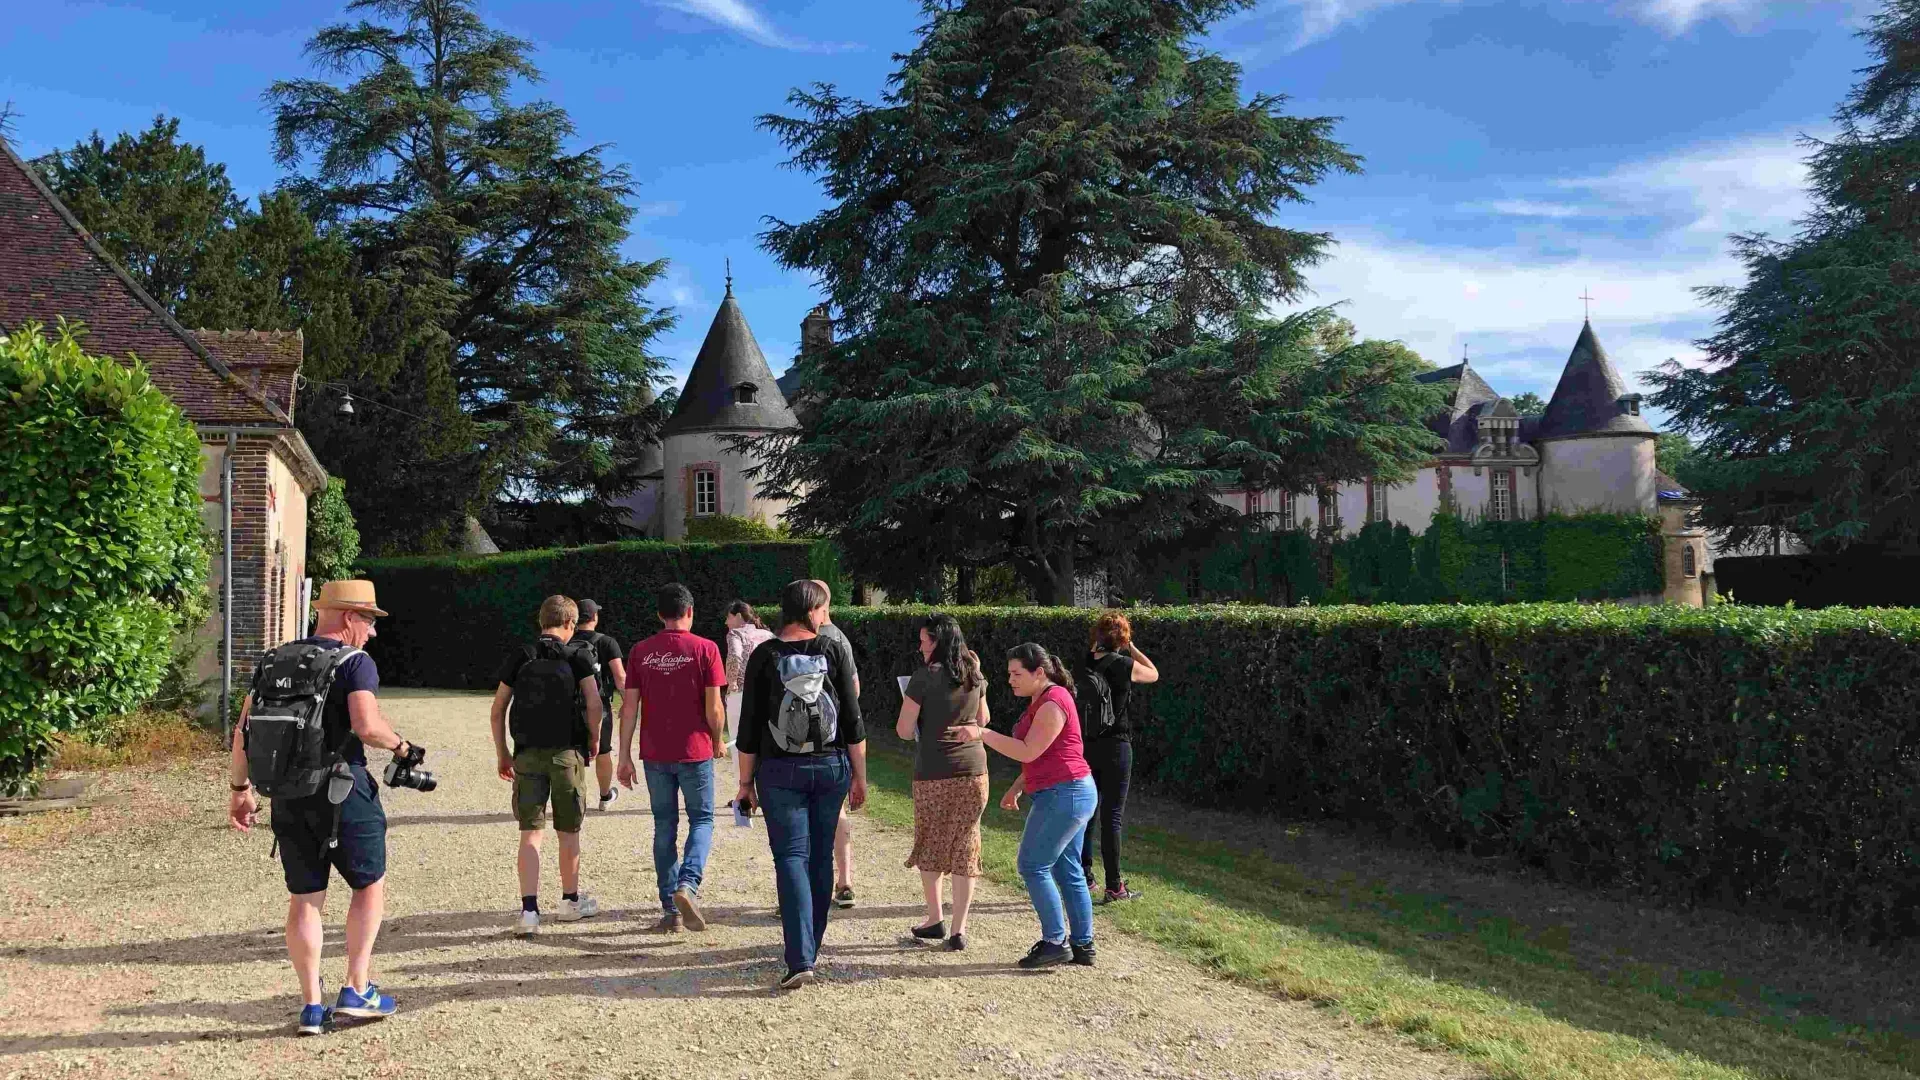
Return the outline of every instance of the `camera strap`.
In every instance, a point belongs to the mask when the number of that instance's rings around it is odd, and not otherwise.
[[[351,794],[355,781],[351,766],[343,760],[336,760],[331,770],[326,796],[332,808],[331,814],[332,820],[328,844],[329,849],[337,849],[342,815],[343,804]]]

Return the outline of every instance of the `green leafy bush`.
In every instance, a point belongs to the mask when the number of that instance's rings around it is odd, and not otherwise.
[[[750,517],[720,514],[697,516],[689,514],[686,520],[686,541],[700,543],[739,543],[780,541],[789,538],[784,530]]]
[[[1136,693],[1136,776],[1164,793],[1197,804],[1363,823],[1436,845],[1514,860],[1575,883],[1623,886],[1683,902],[1752,909],[1874,937],[1920,932],[1920,681],[1920,612],[1545,605],[1279,608],[1221,607],[1139,609],[1132,613],[1138,642],[1162,670],[1163,681]],[[1006,649],[1029,639],[1072,658],[1084,651],[1094,612],[1079,609],[951,609],[995,676],[990,704],[1001,723],[1018,714],[999,673]],[[891,718],[900,704],[893,679],[918,664],[915,630],[927,608],[835,609],[863,667],[867,710]]]
[[[167,667],[175,632],[188,630],[206,580],[207,562],[200,517],[200,445],[195,429],[137,366],[86,355],[65,324],[50,339],[35,325],[0,339],[0,530],[0,790],[17,791],[29,786],[56,733],[80,731],[138,707],[155,692]]]
[[[315,589],[328,582],[352,578],[361,549],[360,534],[345,495],[345,481],[338,477],[331,477],[326,488],[315,496],[308,506],[308,543],[306,565]]]
[[[534,636],[537,610],[544,597],[555,594],[595,600],[605,608],[599,628],[627,645],[658,630],[653,594],[660,586],[677,580],[690,588],[696,600],[696,631],[717,637],[723,627],[725,606],[736,598],[763,605],[790,581],[810,576],[811,543],[790,542],[713,545],[635,541],[567,549],[512,552],[482,557],[436,556],[362,560],[361,571],[375,582],[382,608],[390,612],[369,650],[379,665],[384,683],[451,688],[488,688],[504,652]]]

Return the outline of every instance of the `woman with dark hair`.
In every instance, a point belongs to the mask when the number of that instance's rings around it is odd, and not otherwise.
[[[1018,851],[1017,864],[1041,924],[1041,938],[1018,964],[1023,969],[1047,968],[1066,962],[1092,967],[1095,962],[1091,897],[1080,858],[1079,841],[1097,806],[1097,794],[1083,752],[1079,718],[1073,696],[1074,681],[1059,660],[1037,644],[1026,643],[1008,652],[1007,670],[1010,689],[1030,702],[1010,737],[973,725],[950,728],[948,737],[956,741],[979,741],[1022,764],[1022,774],[1000,801],[1003,808],[1016,811],[1023,790],[1033,799]]]
[[[834,879],[833,839],[844,802],[859,810],[867,795],[865,730],[853,681],[854,662],[846,643],[818,635],[829,604],[826,591],[813,581],[792,581],[783,591],[781,625],[777,635],[760,644],[749,658],[744,672],[741,717],[737,740],[739,781],[735,805],[762,806],[774,863],[787,969],[778,988],[791,989],[812,982],[831,904]]]
[[[730,739],[737,741],[746,662],[761,643],[773,637],[751,605],[737,599],[727,608],[724,660],[728,683],[725,689],[725,708]]]
[[[1133,644],[1131,624],[1124,613],[1110,609],[1101,613],[1092,628],[1090,646],[1079,681],[1085,728],[1085,754],[1099,798],[1095,819],[1087,826],[1081,845],[1081,860],[1088,881],[1093,879],[1094,834],[1098,828],[1105,881],[1103,904],[1133,899],[1138,895],[1128,888],[1120,872],[1122,821],[1129,788],[1132,759],[1129,707],[1133,685],[1156,683],[1160,676],[1156,666]],[[1102,696],[1094,687],[1104,690],[1106,706],[1101,715],[1091,714],[1094,699]]]
[[[917,631],[923,664],[907,681],[896,729],[900,738],[917,740],[912,790],[914,806],[914,845],[905,865],[919,869],[926,900],[926,918],[911,930],[916,938],[932,941],[945,937],[950,951],[963,950],[974,879],[981,876],[979,824],[989,795],[985,748],[977,743],[950,741],[946,733],[955,725],[988,724],[990,717],[978,655],[969,650],[959,625],[950,615],[938,613],[929,616]],[[950,875],[954,917],[950,937],[942,906],[941,880]]]

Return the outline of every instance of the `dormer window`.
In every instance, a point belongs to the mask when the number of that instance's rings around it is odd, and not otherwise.
[[[1643,394],[1629,394],[1618,399],[1617,403],[1622,414],[1636,416],[1640,415]]]
[[[735,388],[735,404],[755,404],[757,395],[757,386],[751,383],[743,383]]]

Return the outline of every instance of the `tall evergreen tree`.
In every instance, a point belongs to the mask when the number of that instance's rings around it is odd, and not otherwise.
[[[216,329],[301,330],[309,385],[295,416],[329,470],[358,482],[353,501],[369,523],[369,541],[378,550],[417,550],[446,542],[486,478],[472,422],[461,410],[444,357],[448,353],[431,317],[437,290],[410,286],[401,275],[362,274],[358,255],[339,229],[320,231],[287,192],[263,196],[256,211],[235,195],[222,164],[207,161],[203,148],[180,140],[178,120],[162,116],[139,135],[121,134],[109,143],[98,134],[34,162],[52,189],[121,264],[184,326]],[[346,419],[334,412],[344,387],[361,393],[361,409]]]
[[[666,264],[626,260],[617,249],[628,235],[633,185],[626,168],[607,164],[599,144],[572,150],[575,132],[566,111],[546,101],[513,102],[515,89],[539,81],[528,43],[487,27],[467,0],[352,0],[346,11],[368,18],[322,29],[308,43],[308,55],[326,77],[276,82],[266,94],[276,113],[277,157],[289,169],[311,166],[287,184],[311,215],[352,240],[364,274],[391,289],[390,314],[405,314],[383,331],[408,338],[398,378],[424,403],[448,392],[472,423],[471,459],[446,480],[463,513],[483,512],[497,496],[610,498],[635,486],[640,453],[664,419],[652,389],[663,365],[647,350],[672,319],[642,299]],[[354,480],[349,486],[362,527],[378,529],[361,500],[372,484]]]
[[[1920,0],[1890,0],[1862,32],[1877,60],[1836,112],[1840,131],[1830,143],[1808,140],[1814,209],[1789,241],[1751,234],[1733,238],[1748,275],[1745,285],[1699,290],[1722,310],[1715,333],[1698,344],[1707,356],[1697,370],[1669,362],[1654,377],[1653,403],[1670,411],[1675,425],[1698,440],[1687,480],[1704,502],[1702,519],[1737,544],[1795,534],[1817,550],[1838,550],[1859,544],[1911,549],[1920,545],[1920,447],[1911,436],[1920,423],[1920,192],[1912,181],[1920,172]]]
[[[929,0],[918,46],[904,57],[881,104],[853,102],[828,85],[791,96],[797,115],[761,119],[793,152],[792,164],[817,174],[833,205],[808,222],[772,222],[764,243],[787,266],[815,273],[840,312],[838,343],[799,361],[804,395],[817,403],[803,431],[758,440],[772,487],[796,499],[787,519],[802,528],[838,533],[858,571],[895,588],[920,589],[945,566],[1014,565],[1045,603],[1070,599],[1077,571],[1124,557],[1139,543],[1182,533],[1226,513],[1211,496],[1244,485],[1302,487],[1371,475],[1398,476],[1424,455],[1429,438],[1417,422],[1433,397],[1408,379],[1418,359],[1405,350],[1344,341],[1330,311],[1271,320],[1267,306],[1296,297],[1330,238],[1273,224],[1272,215],[1330,172],[1358,170],[1358,160],[1331,137],[1331,119],[1288,117],[1274,95],[1241,100],[1239,67],[1195,44],[1204,27],[1246,4],[1241,0]]]

